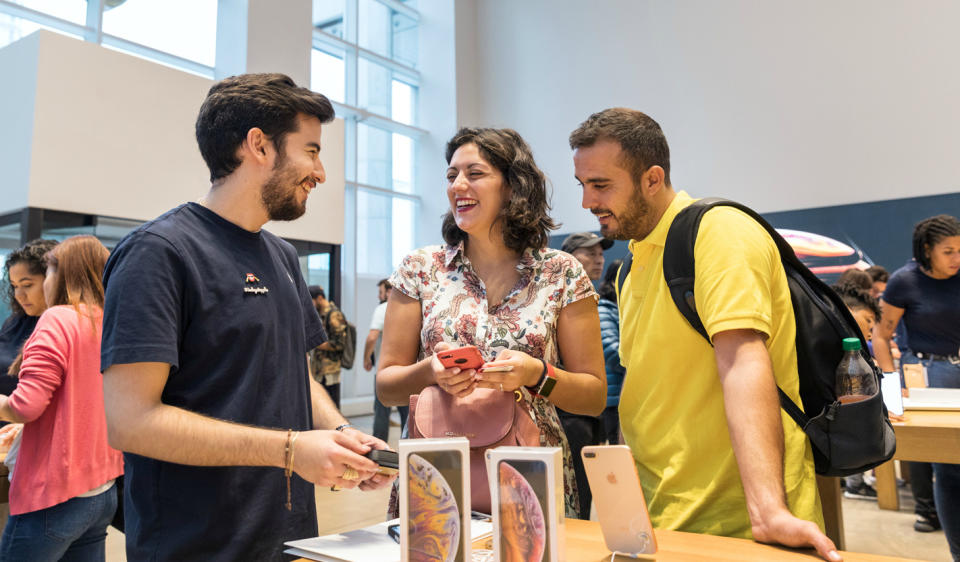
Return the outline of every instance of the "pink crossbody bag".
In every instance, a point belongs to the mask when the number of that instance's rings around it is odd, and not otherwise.
[[[490,513],[490,495],[484,454],[487,449],[502,446],[540,446],[540,430],[523,404],[519,392],[503,392],[491,389],[475,389],[470,395],[459,399],[434,385],[426,388],[418,395],[411,395],[408,426],[410,438],[421,438],[466,437],[470,443],[471,504],[473,510]]]

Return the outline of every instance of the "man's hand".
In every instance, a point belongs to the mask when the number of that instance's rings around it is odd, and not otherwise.
[[[361,480],[357,487],[364,491],[370,491],[383,488],[390,485],[397,477],[397,473],[391,476],[386,476],[375,472],[370,478],[363,479],[361,473]],[[389,449],[388,444],[382,440],[353,428],[346,428],[341,431],[353,437],[372,450]]]
[[[325,486],[338,486],[342,488],[353,488],[362,481],[370,479],[375,473],[378,465],[364,456],[372,448],[354,435],[333,430],[302,431],[295,444],[293,470],[303,478],[315,484]],[[359,475],[359,479],[349,480],[341,478],[348,468],[353,468]]]
[[[373,362],[370,356],[368,356],[364,358],[364,367],[365,371],[369,371],[374,367]]]
[[[752,532],[755,540],[763,543],[780,544],[791,547],[805,547],[812,546],[823,559],[833,562],[841,562],[842,558],[838,552],[832,540],[822,533],[817,525],[811,522],[800,519],[792,515],[788,510],[783,509],[759,521],[752,520]]]

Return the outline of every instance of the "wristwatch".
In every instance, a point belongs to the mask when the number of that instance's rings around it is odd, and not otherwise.
[[[540,359],[543,365],[543,370],[540,378],[536,384],[527,389],[536,396],[543,398],[547,398],[553,390],[558,380],[555,373],[554,367],[543,359]]]

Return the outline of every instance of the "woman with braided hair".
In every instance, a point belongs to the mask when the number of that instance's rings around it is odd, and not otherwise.
[[[906,326],[908,352],[904,354],[902,363],[920,363],[926,368],[929,387],[960,388],[960,275],[960,221],[950,215],[938,215],[919,222],[913,230],[913,260],[892,274],[881,299],[882,317],[874,329],[874,350],[876,359],[884,372],[894,371],[889,342],[901,318]],[[937,511],[928,515],[919,513],[915,527],[918,531],[931,530],[942,524],[954,560],[960,560],[960,465],[933,464],[933,472],[935,476],[934,495]],[[930,529],[920,524],[929,524]]]

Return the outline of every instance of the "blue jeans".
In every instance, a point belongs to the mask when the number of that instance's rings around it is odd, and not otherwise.
[[[118,499],[116,486],[94,497],[77,497],[48,508],[9,517],[0,544],[0,559],[5,562],[58,560],[82,562],[103,562],[105,558],[105,548],[106,530],[116,511]]]
[[[374,436],[386,442],[389,434],[389,422],[391,407],[384,406],[375,396],[373,435]],[[397,408],[401,418],[401,431],[406,424],[409,408],[409,406],[398,406]]]
[[[960,506],[960,465],[933,463],[934,486],[933,492],[938,516],[948,542],[953,559],[960,561]],[[906,353],[903,359],[903,363],[922,363],[927,371],[928,387],[960,388],[960,366],[944,360],[920,360],[912,353]]]

